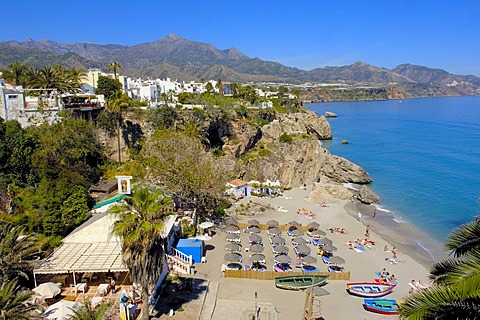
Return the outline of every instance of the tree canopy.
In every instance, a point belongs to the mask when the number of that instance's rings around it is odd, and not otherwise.
[[[197,208],[202,214],[212,214],[215,207],[223,200],[223,188],[228,176],[227,170],[217,164],[211,154],[206,152],[204,147],[198,139],[181,132],[177,132],[165,130],[159,130],[154,134],[144,150],[145,159],[148,169],[148,175],[179,197],[184,203],[189,204]]]
[[[109,77],[103,76],[99,76],[97,83],[97,88],[95,89],[95,93],[99,95],[104,95],[106,100],[107,99],[108,99],[116,93],[122,89],[120,82],[115,79],[113,79]]]

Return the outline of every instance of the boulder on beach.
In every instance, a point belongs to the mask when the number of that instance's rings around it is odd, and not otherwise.
[[[319,203],[323,202],[328,204],[329,203],[337,202],[339,200],[347,200],[351,199],[354,194],[352,191],[342,185],[336,184],[316,184],[314,190],[310,194],[308,198],[308,202],[315,203]]]
[[[380,197],[367,186],[363,185],[360,189],[357,195],[357,199],[361,202],[365,204],[372,204],[379,203],[380,201]]]

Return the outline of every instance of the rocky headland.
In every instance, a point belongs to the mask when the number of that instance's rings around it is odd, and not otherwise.
[[[365,184],[371,183],[372,179],[366,171],[356,164],[346,159],[332,154],[321,145],[321,140],[328,140],[333,138],[331,127],[325,116],[320,116],[311,111],[303,109],[298,112],[285,113],[273,112],[266,117],[263,126],[247,119],[235,117],[229,121],[216,117],[205,118],[201,126],[201,130],[206,133],[211,148],[215,147],[222,150],[222,155],[217,157],[218,165],[227,168],[232,174],[232,178],[240,178],[244,180],[279,180],[283,188],[291,188],[305,185],[310,186],[319,181],[326,183],[329,187],[322,191],[315,190],[326,203],[328,198],[349,199],[354,196],[364,203],[379,203],[379,198]],[[123,137],[121,144],[122,153],[122,159],[126,160],[128,156],[127,147],[136,141],[140,132],[147,138],[153,131],[151,125],[138,119],[125,121]],[[115,136],[99,133],[113,160],[118,158],[117,143]],[[346,183],[357,184],[357,188],[347,188],[342,185]],[[180,118],[177,125],[187,120]]]

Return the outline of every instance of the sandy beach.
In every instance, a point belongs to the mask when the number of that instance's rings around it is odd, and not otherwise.
[[[286,191],[283,197],[271,198],[248,197],[239,202],[245,205],[255,203],[272,208],[255,215],[237,215],[237,221],[245,223],[253,217],[264,224],[269,220],[275,219],[282,225],[294,220],[304,225],[314,221],[320,224],[320,228],[338,249],[334,254],[345,259],[344,269],[351,272],[351,281],[372,281],[376,278],[375,271],[385,268],[398,279],[398,284],[394,291],[384,298],[401,300],[410,290],[409,282],[413,279],[428,281],[428,269],[434,261],[426,252],[417,252],[419,247],[412,246],[411,241],[390,235],[381,212],[373,220],[373,206],[362,206],[347,200],[335,200],[324,207],[317,203],[308,202],[311,187],[306,190],[299,188]],[[296,292],[277,289],[273,281],[226,278],[222,276],[221,267],[224,262],[226,234],[219,226],[214,236],[207,242],[206,263],[195,265],[196,274],[192,277],[203,279],[209,282],[209,288],[198,301],[190,303],[191,311],[187,306],[184,312],[175,313],[174,319],[191,319],[196,311],[199,319],[249,319],[253,313],[256,293],[258,297],[257,303],[260,308],[260,319],[301,319],[304,309],[306,292]],[[323,287],[329,294],[321,296],[321,316],[325,319],[379,319],[387,317],[365,311],[362,306],[363,299],[346,293],[346,281],[334,280]],[[376,241],[376,245],[360,253],[349,248],[344,244],[359,238],[365,238],[365,226],[370,224],[370,239]],[[272,271],[273,255],[266,231],[262,230],[260,234],[264,240],[265,245],[266,267]],[[248,245],[248,234],[241,233],[243,264],[250,264],[249,253],[244,250]],[[399,251],[396,265],[385,260],[391,258],[393,253],[384,251],[385,244],[390,250],[395,244]],[[320,271],[327,271],[327,267],[316,253],[316,247],[310,243],[312,251],[311,255],[318,258],[316,265]],[[316,214],[316,219],[309,219],[305,216],[297,214],[297,210],[304,208]],[[347,230],[349,234],[336,234],[326,230],[333,227],[340,227]],[[294,260],[293,246],[289,237],[283,233],[287,246],[291,249],[289,254]],[[355,210],[362,210],[362,219],[358,222]],[[304,239],[311,239],[305,234]]]

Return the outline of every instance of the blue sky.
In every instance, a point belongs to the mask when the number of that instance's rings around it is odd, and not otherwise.
[[[110,43],[129,45],[156,41],[172,32],[189,40],[209,43],[220,49],[235,47],[250,57],[279,62],[288,66],[309,70],[317,67],[347,65],[359,61],[390,69],[402,63],[409,63],[444,69],[452,73],[480,75],[480,1],[426,0],[371,0],[290,1],[282,0],[231,1],[209,0],[196,1],[166,0],[159,1],[127,0],[106,1],[90,0],[80,1],[62,0],[18,1],[2,1],[2,12],[0,41],[14,40],[21,41],[28,37],[35,39],[48,39],[61,42],[91,42],[103,44]]]

